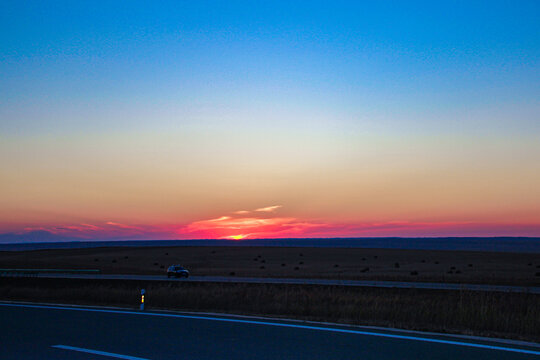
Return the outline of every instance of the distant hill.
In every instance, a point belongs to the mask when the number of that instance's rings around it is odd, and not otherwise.
[[[66,237],[60,235],[54,234],[48,231],[40,230],[32,231],[20,234],[14,233],[8,233],[0,234],[0,244],[15,243],[34,243],[53,242],[72,241],[78,239]]]

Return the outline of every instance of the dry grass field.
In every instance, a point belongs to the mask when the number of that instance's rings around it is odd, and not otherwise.
[[[244,247],[117,247],[108,248],[40,250],[16,252],[0,252],[0,268],[50,268],[99,269],[106,274],[164,274],[167,267],[172,264],[181,264],[188,268],[193,275],[314,278],[419,281],[521,285],[540,286],[540,254],[454,251],[341,248]]]
[[[383,326],[410,329],[509,338],[540,342],[540,296],[531,294],[407,289],[384,289],[323,286],[268,284],[196,283],[184,282],[150,282],[127,280],[88,280],[21,278],[0,278],[0,300],[34,301],[73,304],[118,306],[138,309],[141,288],[147,289],[146,304],[148,309],[174,309],[188,311],[205,311],[269,316],[365,325]]]

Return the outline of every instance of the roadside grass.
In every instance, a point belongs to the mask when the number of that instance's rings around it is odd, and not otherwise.
[[[62,303],[69,304],[118,306],[138,308],[141,288],[146,288],[146,309],[170,309],[190,311],[204,311],[281,317],[352,324],[394,327],[396,328],[509,338],[540,342],[540,296],[533,294],[409,289],[384,289],[305,285],[165,282],[146,283],[142,281],[49,279],[21,278],[2,278],[0,282],[0,300],[9,300]]]

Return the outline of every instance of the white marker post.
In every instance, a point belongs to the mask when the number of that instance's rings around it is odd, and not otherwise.
[[[141,289],[141,297],[140,310],[143,311],[144,311],[145,301],[145,289]]]

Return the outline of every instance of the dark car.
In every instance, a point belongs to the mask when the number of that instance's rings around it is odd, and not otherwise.
[[[171,265],[167,270],[167,276],[168,278],[173,277],[178,277],[176,278],[185,277],[185,278],[189,277],[189,271],[183,267],[179,265]]]

